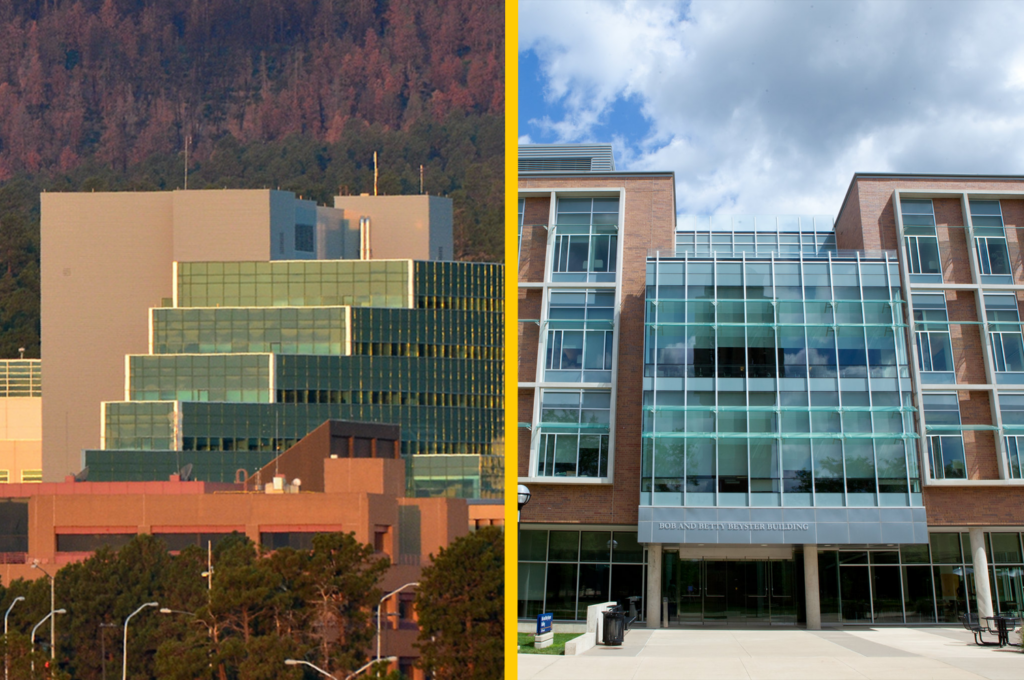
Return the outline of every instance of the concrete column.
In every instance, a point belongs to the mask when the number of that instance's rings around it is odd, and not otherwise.
[[[647,592],[646,603],[646,628],[660,628],[662,597],[661,581],[662,577],[662,544],[648,544]]]
[[[981,527],[971,527],[969,531],[971,552],[974,571],[976,594],[976,612],[979,617],[993,616],[993,612],[987,556],[984,546],[984,533]]]
[[[818,565],[817,544],[807,544],[803,546],[804,552],[804,579],[806,614],[807,630],[821,630]]]

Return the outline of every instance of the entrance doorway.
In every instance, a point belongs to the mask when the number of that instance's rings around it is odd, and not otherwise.
[[[663,565],[662,594],[667,600],[668,625],[796,625],[799,608],[797,588],[798,579],[796,559],[751,560],[699,559],[680,558],[675,553],[666,553]]]

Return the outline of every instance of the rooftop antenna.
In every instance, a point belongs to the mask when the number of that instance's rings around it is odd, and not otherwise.
[[[188,170],[188,155],[189,147],[191,140],[191,136],[187,135],[185,139],[185,154],[184,177],[184,190],[187,190]]]
[[[424,166],[421,164],[419,167],[420,190],[420,194],[424,194],[423,187],[423,178]]]
[[[374,171],[374,196],[378,196],[378,155],[375,150],[373,155]]]
[[[193,463],[188,463],[179,470],[179,481],[185,482],[192,481]]]

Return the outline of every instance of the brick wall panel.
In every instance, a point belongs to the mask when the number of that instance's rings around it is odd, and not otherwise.
[[[531,488],[533,498],[523,511],[523,522],[636,524],[639,503],[644,300],[647,254],[650,249],[672,249],[674,245],[675,210],[674,192],[671,175],[650,177],[520,177],[519,188],[567,188],[624,189],[623,257],[620,266],[622,285],[618,365],[618,392],[616,402],[614,486],[538,484]],[[523,475],[527,466],[521,449],[519,474]]]
[[[997,457],[994,436],[991,431],[965,430],[963,434],[966,466],[968,479],[999,479]],[[962,392],[958,393],[961,415],[961,422],[966,425],[993,425],[989,392],[978,391]]]
[[[520,289],[518,319],[535,320],[539,323],[527,322],[518,323],[518,381],[523,382],[534,382],[537,378],[538,347],[540,330],[539,321],[541,317],[542,305],[542,292],[538,289]]]
[[[1000,201],[1007,241],[1008,251],[1015,282],[1024,282],[1024,261],[1022,261],[1022,233],[1019,229],[1024,229],[1024,200],[1002,200]]]
[[[957,375],[957,382],[963,384],[983,384],[987,383],[981,345],[981,327],[975,323],[959,324],[952,323],[949,328],[955,370]],[[947,311],[950,321],[978,322],[976,298],[972,291],[947,291],[946,296]]]
[[[524,204],[524,215],[522,231],[522,243],[520,247],[519,280],[524,281],[542,281],[546,254],[548,230],[545,228],[549,220],[550,198],[526,198]]]
[[[925,487],[923,494],[923,501],[926,508],[928,525],[932,527],[955,526],[1006,526],[1019,527],[1024,525],[1024,505],[1021,501],[1021,487],[990,487],[976,488],[954,487]]]

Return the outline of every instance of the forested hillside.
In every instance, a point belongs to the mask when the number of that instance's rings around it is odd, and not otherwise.
[[[424,166],[424,191],[454,198],[457,257],[493,261],[502,259],[503,113],[503,4],[471,0],[7,0],[0,4],[0,356],[13,356],[20,345],[38,357],[38,195],[39,191],[180,189],[184,178],[184,148],[189,142],[189,188],[281,187],[328,204],[334,194],[372,191],[372,152],[379,152],[381,193],[418,193],[420,164]]]

